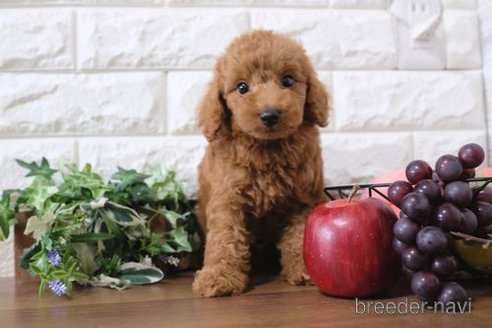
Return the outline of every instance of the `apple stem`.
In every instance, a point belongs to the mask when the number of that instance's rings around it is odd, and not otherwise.
[[[360,187],[359,185],[354,185],[352,190],[348,198],[348,202],[350,203],[358,191],[359,191]]]

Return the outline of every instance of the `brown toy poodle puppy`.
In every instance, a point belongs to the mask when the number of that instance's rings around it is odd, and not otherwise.
[[[206,241],[203,268],[196,273],[193,289],[196,294],[207,297],[242,294],[248,286],[248,276],[255,253],[265,252],[264,246],[274,243],[280,252],[281,277],[291,284],[297,285],[308,281],[302,257],[302,247],[304,224],[310,210],[324,200],[322,162],[317,126],[326,126],[328,115],[328,95],[301,45],[286,36],[268,31],[257,30],[240,36],[228,47],[224,55],[219,58],[214,71],[214,78],[199,108],[198,123],[209,142],[206,153],[199,167],[199,219],[201,227],[206,235]]]

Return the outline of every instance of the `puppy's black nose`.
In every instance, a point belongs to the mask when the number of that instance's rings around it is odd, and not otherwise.
[[[279,117],[279,111],[275,109],[264,109],[260,114],[260,119],[264,125],[268,126],[266,127],[271,127],[278,123]]]

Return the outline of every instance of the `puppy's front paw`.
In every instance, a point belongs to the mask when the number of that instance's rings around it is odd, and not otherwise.
[[[204,267],[203,269],[197,272],[192,286],[193,292],[197,295],[207,297],[212,297],[232,295],[239,295],[243,293],[247,286],[248,282],[248,276],[244,273],[235,271],[221,267]]]
[[[281,272],[281,275],[282,279],[286,280],[289,284],[294,285],[310,285],[311,283],[309,275],[306,272],[304,266],[299,266],[295,268],[283,268]]]

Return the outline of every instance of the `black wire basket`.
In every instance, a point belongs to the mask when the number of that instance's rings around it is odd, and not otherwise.
[[[487,238],[479,237],[458,232],[450,232],[452,239],[452,245],[451,250],[458,260],[460,269],[451,280],[468,281],[472,281],[485,284],[492,284],[492,234]],[[389,187],[391,183],[377,183],[375,184],[361,184],[343,185],[324,188],[324,191],[330,200],[343,199],[348,198],[355,188],[362,191],[366,189],[369,197],[377,195],[391,203],[384,189]],[[463,180],[474,187],[473,192],[474,198],[492,182],[492,177],[477,177]]]

